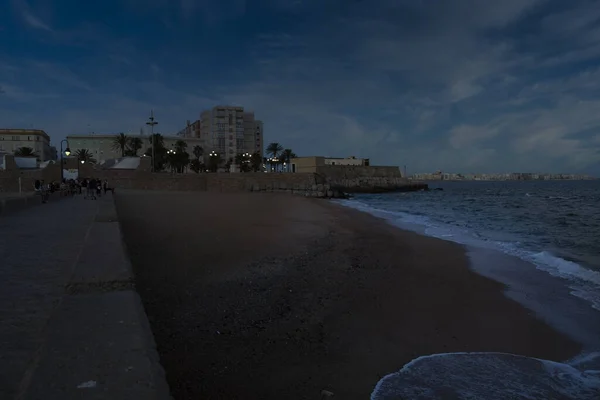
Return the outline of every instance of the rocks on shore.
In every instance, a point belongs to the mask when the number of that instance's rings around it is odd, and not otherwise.
[[[366,186],[344,187],[336,186],[328,184],[297,184],[290,187],[284,182],[274,182],[261,185],[255,183],[249,186],[248,190],[254,192],[283,192],[306,197],[319,198],[347,199],[351,197],[353,193],[378,193],[401,192],[425,190],[429,190],[426,184],[416,183],[407,183],[402,185],[390,186]]]
[[[348,194],[340,190],[332,188],[331,186],[326,184],[304,185],[293,185],[293,187],[288,187],[284,182],[274,183],[263,185],[254,184],[248,189],[253,192],[277,192],[288,193],[305,197],[320,198],[328,198],[343,199],[350,198]]]

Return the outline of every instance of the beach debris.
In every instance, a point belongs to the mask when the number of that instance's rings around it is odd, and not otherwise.
[[[94,388],[97,386],[97,382],[92,380],[81,383],[76,387],[79,389],[90,388]]]
[[[330,391],[326,390],[322,390],[321,392],[321,396],[324,397],[333,397],[334,395],[334,393]]]

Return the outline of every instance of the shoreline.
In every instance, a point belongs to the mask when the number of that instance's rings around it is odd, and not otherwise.
[[[523,250],[528,256],[519,255],[505,249],[495,247],[475,239],[463,239],[449,238],[439,232],[440,226],[434,226],[437,233],[427,233],[429,225],[392,219],[387,216],[390,211],[376,209],[355,199],[360,206],[353,205],[351,200],[337,200],[332,203],[364,213],[379,219],[393,227],[462,246],[469,259],[471,270],[480,275],[493,280],[505,286],[504,292],[507,297],[516,301],[524,307],[533,312],[542,320],[579,343],[584,347],[583,354],[600,352],[600,321],[598,317],[598,303],[585,292],[581,293],[580,283],[572,281],[552,270],[547,264],[539,264],[535,258],[537,254],[548,254],[558,260],[575,264],[578,271],[587,269],[593,273],[597,270],[595,266],[585,264],[580,261],[573,261],[553,255],[546,250]],[[578,310],[577,314],[571,311]]]
[[[342,398],[368,398],[378,381],[417,357],[438,353],[484,351],[504,352],[557,361],[567,360],[580,353],[581,346],[530,314],[526,308],[504,295],[505,286],[471,270],[465,249],[461,245],[405,231],[367,213],[320,200],[273,194],[246,194],[139,192],[120,192],[116,199],[124,237],[136,276],[136,283],[156,338],[157,346],[174,398],[315,398],[325,389]]]

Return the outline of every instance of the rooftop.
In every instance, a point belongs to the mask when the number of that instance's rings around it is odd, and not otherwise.
[[[49,135],[44,131],[39,129],[0,129],[0,135],[40,135],[50,139]]]

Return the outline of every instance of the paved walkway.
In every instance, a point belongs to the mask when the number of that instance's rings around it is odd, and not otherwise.
[[[153,341],[139,297],[133,288],[129,264],[122,247],[119,227],[111,195],[95,201],[75,197],[52,202],[0,217],[0,399],[50,399],[83,398],[106,399],[164,398],[168,391],[162,381],[158,363],[153,351]]]

